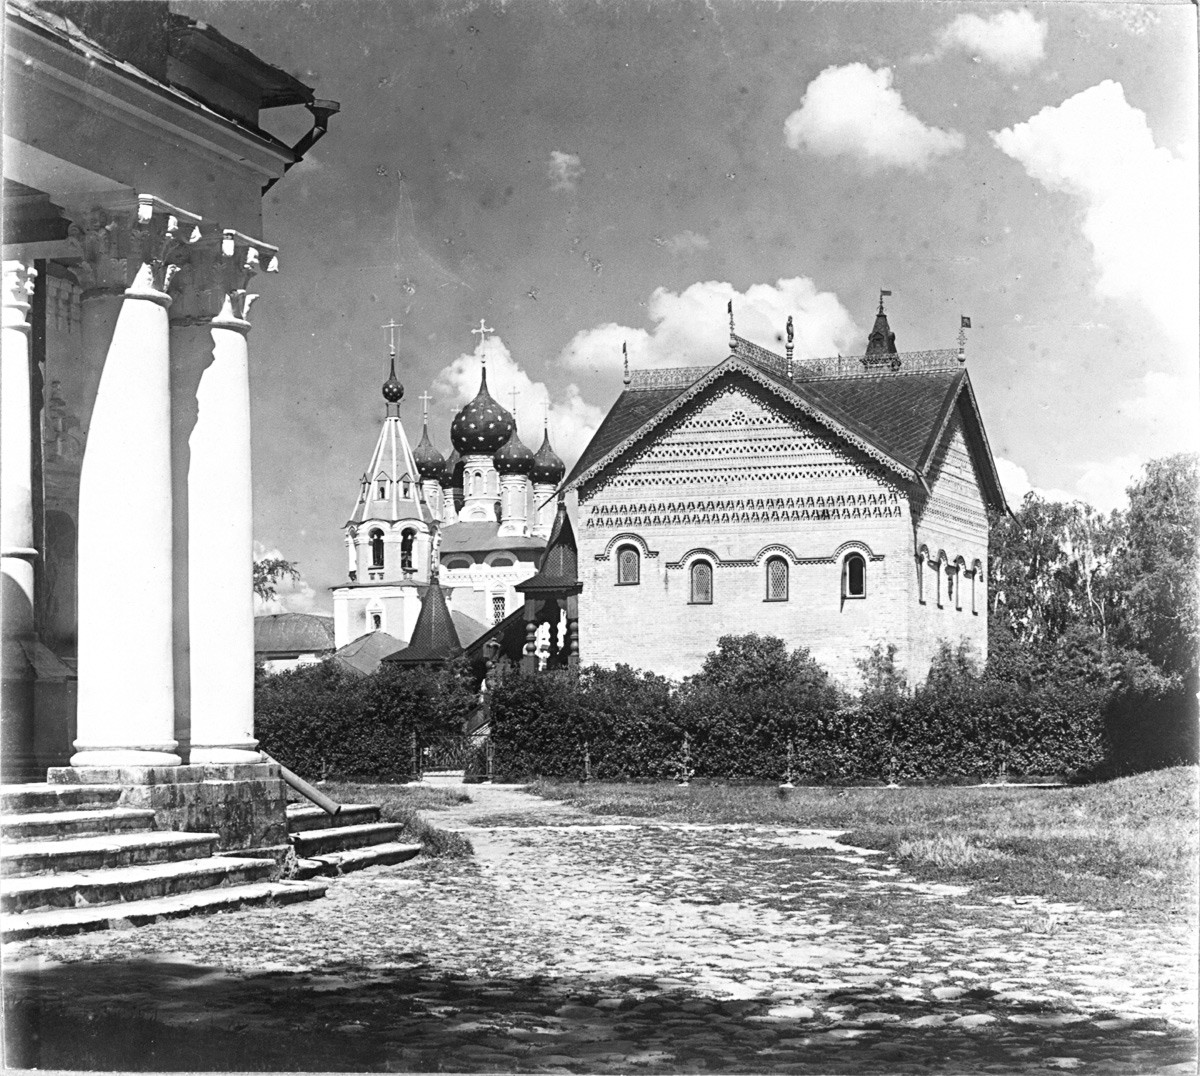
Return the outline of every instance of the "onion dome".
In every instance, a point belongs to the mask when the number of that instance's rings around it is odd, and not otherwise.
[[[460,410],[451,423],[451,440],[456,450],[462,455],[493,455],[506,443],[515,431],[515,421],[512,415],[491,397],[487,389],[485,369],[481,377],[481,384],[477,396]]]
[[[456,447],[444,463],[444,468],[439,481],[445,489],[462,489],[463,483],[464,463]]]
[[[397,379],[394,366],[394,353],[391,358],[391,363],[389,376],[382,387],[382,394],[386,402],[390,404],[398,404],[404,395],[404,388],[401,382]]]
[[[544,435],[544,440],[534,458],[534,465],[530,473],[533,484],[557,486],[561,483],[565,474],[565,465],[551,447],[547,430]]]
[[[422,480],[440,481],[446,469],[446,460],[430,440],[426,423],[423,427],[422,437],[414,450],[413,456]]]
[[[520,439],[515,429],[508,441],[494,454],[493,461],[498,471],[502,474],[530,474],[535,464],[535,455]]]

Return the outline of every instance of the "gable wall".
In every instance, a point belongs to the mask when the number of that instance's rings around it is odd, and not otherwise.
[[[908,498],[897,478],[807,418],[792,411],[738,378],[661,434],[636,458],[609,473],[600,484],[581,488],[579,511],[581,663],[626,664],[676,677],[694,673],[722,635],[754,631],[781,636],[791,646],[804,646],[843,683],[856,680],[855,662],[877,641],[892,639],[903,647],[907,641],[913,554]],[[841,600],[842,560],[851,547],[868,555],[867,599]],[[690,567],[698,548],[711,552],[714,598],[712,605],[690,604]],[[774,545],[789,562],[789,600],[766,602],[766,559]],[[617,586],[617,548],[626,537],[642,549],[640,584]]]
[[[961,406],[952,418],[930,468],[930,495],[918,494],[914,499],[916,551],[927,546],[930,556],[918,567],[914,556],[912,574],[914,614],[910,621],[909,651],[912,671],[923,676],[943,639],[955,646],[966,640],[982,663],[987,653],[987,557],[988,525],[985,503],[964,431]],[[946,565],[953,565],[959,557],[968,568],[978,559],[983,571],[973,581],[961,572],[947,576]],[[943,551],[946,557],[940,568],[935,565]],[[919,587],[917,572],[925,573]]]

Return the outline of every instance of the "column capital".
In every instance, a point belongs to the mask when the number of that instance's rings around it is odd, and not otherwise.
[[[31,262],[18,259],[5,259],[3,263],[3,327],[29,333],[28,313],[31,307],[36,271]]]
[[[200,216],[170,205],[153,195],[142,194],[132,198],[94,200],[73,208],[68,237],[73,252],[80,260],[72,270],[85,293],[96,291],[169,301],[168,289],[181,264],[186,260],[188,248],[200,238]]]
[[[171,317],[172,323],[185,325],[214,323],[224,327],[248,331],[250,306],[258,296],[248,291],[251,278],[260,271],[271,273],[278,272],[278,250],[274,246],[244,235],[232,229],[208,232],[189,249],[187,258],[172,283],[173,303]]]

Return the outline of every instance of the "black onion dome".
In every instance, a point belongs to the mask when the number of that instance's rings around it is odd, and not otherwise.
[[[482,373],[480,390],[476,397],[461,409],[451,422],[451,441],[461,455],[492,455],[507,442],[515,430],[515,421],[512,415],[491,397],[487,390],[486,370]]]
[[[404,388],[401,382],[396,377],[393,358],[391,364],[389,376],[382,387],[382,394],[386,402],[390,404],[398,404],[404,395]]]
[[[546,431],[543,442],[534,458],[534,464],[531,474],[532,481],[536,484],[557,486],[561,483],[565,474],[565,465],[552,448],[549,441],[548,431]]]
[[[493,461],[498,471],[502,474],[529,474],[535,465],[535,455],[520,439],[515,429],[508,441],[495,454]]]
[[[427,425],[423,427],[422,437],[412,453],[422,480],[440,481],[446,469],[446,461],[440,452],[432,443],[429,437]]]
[[[440,480],[443,487],[449,489],[457,488],[462,489],[463,483],[464,463],[456,447],[445,461],[443,471]]]

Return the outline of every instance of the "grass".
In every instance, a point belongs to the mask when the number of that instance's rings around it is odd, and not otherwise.
[[[1196,915],[1198,769],[1179,767],[1091,785],[1067,788],[961,787],[863,788],[800,787],[789,791],[759,786],[536,783],[530,790],[605,815],[649,816],[689,822],[770,824],[844,830],[844,843],[884,850],[918,878],[970,885],[983,892],[1024,895],[1159,918]]]
[[[321,789],[339,803],[370,803],[380,807],[382,821],[402,823],[406,836],[422,845],[424,855],[431,857],[464,857],[474,853],[470,841],[462,834],[439,828],[427,821],[419,812],[429,812],[471,801],[469,794],[460,789],[386,784],[357,784],[346,782],[327,782]]]

